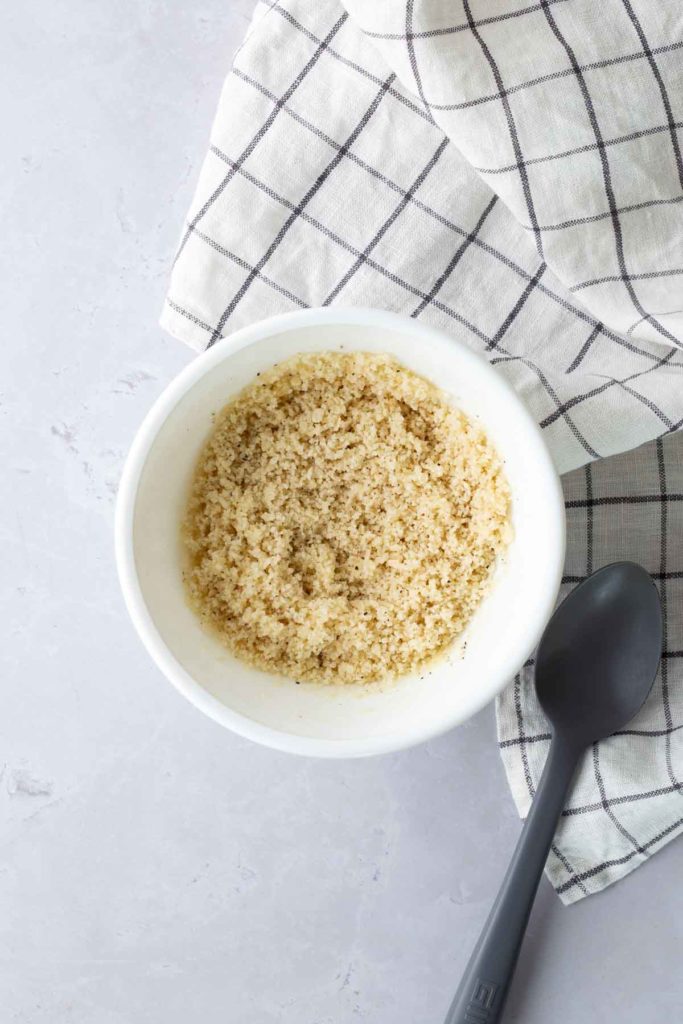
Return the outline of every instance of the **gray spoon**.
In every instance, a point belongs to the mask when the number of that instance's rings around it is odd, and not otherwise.
[[[538,698],[551,726],[552,739],[545,767],[533,802],[501,888],[472,955],[444,1024],[495,1024],[500,1020],[534,899],[570,785],[582,753],[591,744],[624,727],[641,708],[651,689],[661,657],[663,630],[661,606],[657,590],[645,569],[624,561],[603,568],[575,588],[555,612],[544,632],[536,657],[535,680]]]

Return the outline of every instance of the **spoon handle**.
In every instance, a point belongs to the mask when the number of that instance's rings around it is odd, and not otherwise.
[[[500,1020],[537,889],[580,753],[553,736],[547,761],[534,799],[500,890],[471,957],[444,1024],[496,1024]]]

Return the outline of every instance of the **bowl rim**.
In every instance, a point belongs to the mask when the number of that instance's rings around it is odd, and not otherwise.
[[[353,758],[402,750],[439,736],[474,715],[501,692],[535,648],[556,601],[563,573],[566,537],[564,500],[561,483],[539,426],[511,384],[493,368],[485,357],[451,334],[399,314],[362,307],[312,308],[272,316],[241,328],[192,359],[157,397],[138,429],[124,464],[116,501],[114,534],[117,570],[126,608],[141,642],[163,675],[180,693],[206,715],[242,737],[280,751],[323,758]],[[445,716],[436,726],[405,729],[375,737],[338,739],[307,737],[270,727],[232,709],[206,691],[175,658],[158,631],[145,602],[136,569],[133,529],[138,488],[148,455],[166,419],[192,387],[214,367],[248,345],[278,333],[302,327],[334,324],[366,326],[412,332],[426,339],[445,340],[459,348],[459,358],[490,370],[491,386],[516,407],[527,434],[537,472],[545,476],[552,519],[556,525],[553,561],[549,560],[538,580],[539,606],[542,611],[520,639],[509,671],[498,673],[467,706]]]

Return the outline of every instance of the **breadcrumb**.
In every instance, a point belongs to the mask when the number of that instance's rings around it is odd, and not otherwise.
[[[398,676],[421,667],[459,636],[484,596],[496,561],[511,537],[509,488],[497,454],[482,430],[453,406],[439,388],[386,355],[329,352],[291,358],[260,377],[217,415],[214,427],[198,461],[182,533],[189,557],[186,584],[192,606],[235,655],[262,669],[302,681],[329,683],[369,682]]]

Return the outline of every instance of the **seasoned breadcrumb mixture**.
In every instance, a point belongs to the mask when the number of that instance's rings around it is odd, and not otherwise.
[[[485,594],[496,559],[510,540],[509,490],[499,459],[483,432],[454,407],[437,387],[385,355],[329,352],[292,358],[263,375],[220,411],[198,463],[182,532],[190,557],[185,579],[193,607],[234,654],[260,668],[299,680],[330,683],[370,682],[417,670],[459,636]]]

